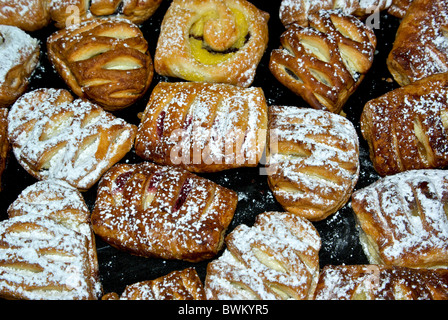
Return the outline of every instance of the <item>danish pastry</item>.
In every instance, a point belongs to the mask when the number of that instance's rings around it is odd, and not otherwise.
[[[255,224],[251,227],[244,225],[237,226],[226,238],[227,248],[221,256],[208,264],[205,282],[205,290],[207,298],[213,300],[244,299],[252,300],[257,299],[267,300],[288,299],[306,300],[311,297],[319,272],[319,262],[318,253],[320,249],[321,241],[318,233],[311,222],[298,216],[280,212],[266,212],[257,216]]]
[[[105,19],[88,21],[57,31],[47,39],[48,55],[55,68],[74,93],[80,97],[89,99],[99,104],[107,111],[115,111],[131,105],[145,94],[152,80],[153,74],[153,68],[152,59],[148,51],[148,44],[139,28],[126,19]]]
[[[403,18],[405,15],[409,7],[413,0],[392,0],[392,3],[388,9],[388,13],[394,16],[399,18]]]
[[[149,102],[144,113],[137,133],[135,146],[136,154],[145,159],[164,165],[178,165],[192,172],[214,172],[238,167],[257,166],[261,158],[265,147],[267,126],[267,103],[261,88],[243,88],[226,84],[195,83],[183,82],[175,83],[161,82],[154,88]]]
[[[161,75],[179,78],[190,81],[227,83],[247,87],[253,82],[257,67],[266,49],[268,40],[268,24],[269,14],[257,8],[247,0],[174,0],[168,9],[162,22],[160,35],[158,41],[154,61],[156,72]]]
[[[195,262],[207,259],[216,255],[223,245],[224,234],[233,217],[238,198],[235,192],[181,169],[156,165],[148,162],[144,162],[137,164],[117,164],[104,175],[99,184],[97,197],[91,219],[94,231],[100,237],[114,247],[139,256],[183,260]]]
[[[45,27],[50,23],[49,0],[0,0],[0,25],[6,25],[15,26],[23,30],[33,32],[31,31],[36,31]],[[56,3],[61,1],[52,1]]]
[[[8,138],[12,146],[13,152],[18,162],[26,171],[39,180],[51,178],[63,180],[83,191],[92,187],[99,179],[104,172],[117,162],[132,148],[137,128],[121,119],[114,116],[93,103],[80,99],[74,100],[73,96],[67,91],[62,89],[37,89],[21,96],[12,107],[8,115]]]
[[[314,221],[321,220],[334,213],[347,203],[358,180],[360,167],[359,160],[359,144],[356,131],[352,123],[342,116],[326,111],[289,106],[271,106],[269,110],[269,139],[267,147],[268,184],[278,202],[288,211]]]
[[[8,109],[6,108],[0,108],[0,192],[2,189],[2,179],[1,179],[4,171],[5,171],[10,152],[11,147],[8,138],[7,130],[8,126],[7,118],[8,114]]]
[[[446,214],[446,209],[448,200],[448,175],[445,170],[429,169],[408,171],[385,177],[370,185],[353,193],[352,198],[352,207],[360,227],[360,239],[370,263],[420,268],[448,267],[448,220]]]

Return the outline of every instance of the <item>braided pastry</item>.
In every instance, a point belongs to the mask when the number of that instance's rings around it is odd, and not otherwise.
[[[48,55],[55,68],[76,95],[90,99],[99,104],[107,111],[113,111],[124,108],[132,104],[145,94],[152,80],[153,74],[153,66],[151,57],[148,51],[148,44],[139,28],[128,21],[120,19],[103,19],[88,21],[56,32],[47,39]]]
[[[6,25],[15,26],[23,30],[32,32],[44,28],[50,23],[49,0],[0,0],[0,25]],[[57,0],[52,2],[58,2]]]
[[[81,190],[86,190],[96,183],[104,172],[119,160],[132,148],[137,128],[121,119],[115,117],[98,106],[86,101],[79,99],[74,100],[68,91],[61,89],[39,89],[25,94],[17,100],[10,110],[8,117],[8,137],[17,160],[29,174],[40,180],[51,178],[57,178],[65,181]]]
[[[190,83],[186,82],[172,83],[161,83],[154,88],[149,102],[146,108],[137,133],[135,146],[136,154],[145,159],[166,165],[178,165],[192,172],[214,172],[237,167],[257,166],[264,150],[266,140],[267,118],[267,104],[261,88],[244,88],[223,84]]]
[[[191,81],[198,81],[227,83],[247,87],[253,82],[256,69],[266,49],[268,40],[268,29],[267,24],[269,16],[266,12],[259,10],[252,4],[245,0],[174,0],[167,11],[163,20],[155,54],[155,71],[162,75],[180,78]]]
[[[1,184],[2,179],[1,178],[6,168],[7,163],[10,152],[11,146],[9,142],[8,137],[7,131],[8,125],[7,119],[9,110],[6,108],[0,108],[0,192],[2,189],[2,182]]]
[[[376,45],[376,38],[373,31],[355,17],[332,11],[320,11],[309,15],[309,27],[302,27],[293,23],[281,36],[281,48],[273,50],[270,58],[269,67],[273,75],[290,90],[299,95],[314,108],[339,113],[345,103],[361,82],[371,66]]]
[[[210,258],[217,254],[222,247],[224,234],[233,217],[238,198],[236,193],[232,191],[182,169],[161,166],[146,162],[132,165],[117,164],[106,173],[100,181],[97,197],[92,215],[92,223],[94,232],[104,240],[116,248],[141,256],[183,260],[195,262]]]

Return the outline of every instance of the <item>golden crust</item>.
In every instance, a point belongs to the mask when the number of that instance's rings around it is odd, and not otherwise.
[[[0,191],[2,190],[2,186],[1,179],[3,172],[5,171],[10,152],[11,148],[8,138],[7,130],[8,126],[7,116],[8,116],[9,109],[5,108],[0,108]]]
[[[399,18],[403,18],[405,15],[409,7],[413,0],[392,0],[392,3],[389,8],[387,12],[392,15]]]
[[[32,32],[47,26],[50,23],[49,0],[0,0],[0,25],[6,25],[15,26],[23,30]]]

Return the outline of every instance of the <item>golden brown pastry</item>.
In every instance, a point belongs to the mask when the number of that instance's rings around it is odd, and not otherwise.
[[[269,186],[278,202],[288,211],[314,221],[321,220],[334,213],[347,203],[358,180],[360,167],[359,160],[359,145],[357,133],[352,123],[342,116],[326,111],[290,106],[271,106],[269,110],[269,139],[266,152],[268,169],[268,180]]]
[[[372,264],[381,264],[420,268],[448,267],[448,222],[446,214],[446,209],[448,201],[448,174],[446,170],[430,169],[422,169],[403,172],[382,178],[371,185],[354,192],[352,196],[352,207],[360,227],[360,239],[367,257]]]
[[[262,88],[243,88],[226,84],[215,84],[180,82],[176,83],[160,82],[154,89],[144,113],[137,133],[135,146],[136,154],[145,159],[150,160],[159,164],[179,166],[193,172],[214,172],[232,168],[257,166],[262,156],[266,142],[267,120],[267,105]]]
[[[188,172],[182,169],[166,166],[161,166],[146,162],[136,164],[118,164],[111,168],[102,178],[99,184],[97,197],[91,219],[94,231],[99,236],[114,247],[139,256],[184,260],[195,262],[213,257],[222,249],[224,234],[232,219],[237,205],[237,194],[233,191],[218,185],[211,181]]]
[[[392,0],[392,3],[389,8],[387,12],[392,15],[399,18],[403,18],[405,15],[409,7],[413,0]]]
[[[313,289],[319,273],[319,253],[321,242],[320,236],[311,222],[298,216],[280,212],[265,212],[257,216],[255,224],[251,227],[244,225],[237,226],[226,238],[227,248],[220,258],[214,260],[208,264],[205,285],[205,291],[208,299],[215,300],[232,300],[236,299],[249,300],[259,299],[264,300],[291,299],[304,300],[312,297]]]
[[[153,68],[152,59],[148,51],[148,44],[139,28],[127,20],[111,19],[92,20],[60,30],[51,35],[47,40],[48,55],[55,68],[74,93],[80,97],[89,99],[99,104],[107,111],[115,111],[131,105],[145,94],[152,80],[153,74]]]
[[[11,147],[10,143],[9,143],[7,131],[8,127],[8,123],[7,119],[9,110],[6,108],[0,108],[0,192],[2,189],[2,176],[4,171],[5,171],[9,156]]]
[[[167,11],[162,23],[154,60],[156,72],[162,75],[185,79],[190,81],[228,83],[245,87],[250,86],[253,81],[257,67],[266,49],[268,40],[268,24],[269,15],[265,12],[260,10],[248,1],[244,0],[174,0]]]
[[[26,31],[35,31],[46,27],[50,22],[49,0],[0,0],[0,24],[14,26]],[[52,1],[56,3],[59,1]]]
[[[370,156],[375,170],[382,176],[413,169],[419,169],[442,168],[448,165],[448,74],[436,74],[389,92],[377,98],[368,101],[364,107],[360,120],[361,131],[363,136],[368,141]]]
[[[73,96],[67,91],[62,89],[38,89],[25,94],[12,106],[8,116],[8,138],[12,146],[13,152],[18,162],[26,171],[39,180],[51,178],[63,180],[83,191],[92,187],[106,170],[123,158],[126,153],[132,148],[137,128],[121,119],[114,116],[91,102],[80,99],[74,100]]]

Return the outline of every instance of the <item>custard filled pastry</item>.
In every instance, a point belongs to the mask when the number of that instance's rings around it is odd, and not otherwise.
[[[139,28],[127,20],[113,18],[88,21],[58,31],[51,35],[47,40],[48,55],[55,68],[74,93],[80,97],[89,99],[99,104],[107,111],[113,111],[124,108],[132,104],[145,94],[152,80],[153,74],[153,68],[152,59],[148,51],[148,44]]]
[[[7,131],[8,125],[7,119],[9,110],[6,108],[0,108],[0,192],[2,189],[2,176],[4,171],[5,171],[9,156],[11,147],[10,143],[9,143]]]
[[[156,72],[162,75],[180,78],[185,80],[201,82],[227,83],[246,87],[250,86],[253,81],[257,67],[266,49],[268,40],[268,23],[269,15],[265,12],[260,10],[248,1],[244,0],[174,0],[167,11],[161,25],[161,31],[158,41],[154,60]]]
[[[46,27],[51,21],[50,17],[49,4],[50,0],[0,0],[0,24],[5,25],[15,26],[23,30],[32,32]],[[52,1],[56,3],[60,1]]]
[[[311,297],[319,272],[319,252],[321,244],[320,236],[310,221],[297,216],[280,212],[267,212],[257,215],[254,226],[238,225],[226,238],[227,248],[220,258],[214,260],[208,264],[205,282],[205,290],[207,298],[211,300],[234,300],[238,299],[247,300],[273,300],[288,299],[305,300]]]
[[[154,89],[144,113],[137,133],[135,146],[136,154],[145,159],[164,165],[177,165],[193,172],[213,172],[240,167],[257,166],[262,156],[266,142],[267,120],[267,103],[261,88],[243,88],[226,84],[195,83],[185,82],[173,83],[161,82]]]
[[[373,264],[381,264],[401,266],[416,268],[427,268],[448,267],[448,220],[446,214],[446,209],[448,201],[448,174],[445,170],[433,169],[422,169],[408,171],[385,177],[369,186],[354,192],[352,196],[352,207],[360,227],[360,239],[369,262]]]
[[[309,27],[303,27],[293,23],[280,37],[281,47],[272,51],[269,64],[270,70],[277,80],[293,92],[301,97],[313,108],[339,113],[350,96],[357,88],[372,65],[376,43],[376,38],[372,30],[355,17],[335,11],[326,11],[323,10],[309,14]]]
[[[81,99],[74,100],[73,96],[67,91],[62,89],[38,89],[22,95],[12,107],[8,115],[8,138],[11,144],[13,152],[18,162],[26,171],[39,180],[51,178],[63,180],[83,191],[92,187],[99,179],[103,173],[122,158],[132,148],[137,128],[105,111],[97,105]]]
[[[288,211],[314,221],[321,220],[334,213],[346,204],[358,180],[360,167],[359,160],[359,143],[356,131],[352,123],[342,116],[326,111],[288,106],[271,106],[269,112],[269,139],[266,152],[268,169],[268,184],[278,202]]]
[[[167,166],[161,166],[146,162],[136,164],[118,164],[111,168],[100,180],[95,206],[91,216],[94,232],[112,246],[135,255],[168,259],[175,259],[195,262],[207,259],[216,255],[223,245],[224,234],[233,217],[238,199],[235,192],[220,186],[211,181],[193,174],[185,170]]]

